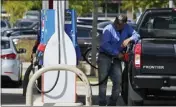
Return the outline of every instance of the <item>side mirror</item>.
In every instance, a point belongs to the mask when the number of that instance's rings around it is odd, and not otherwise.
[[[13,39],[14,44],[17,45],[19,40],[20,39]]]
[[[19,48],[18,52],[16,53],[23,54],[21,53],[26,53],[26,49],[22,48]]]

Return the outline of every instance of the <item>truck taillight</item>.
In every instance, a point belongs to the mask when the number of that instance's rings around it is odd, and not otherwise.
[[[12,53],[10,54],[1,55],[1,59],[16,59],[16,54]]]
[[[135,68],[140,68],[141,66],[141,44],[136,44],[134,50],[134,62]]]

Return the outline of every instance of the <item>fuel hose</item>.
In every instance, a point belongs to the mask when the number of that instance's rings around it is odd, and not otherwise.
[[[128,62],[129,56],[128,52],[129,54],[129,52],[132,48],[132,43],[131,43],[127,45],[126,51],[123,52],[124,56],[123,60],[121,61]],[[84,60],[92,67],[96,69],[97,69],[99,68],[95,66],[97,65],[94,65],[90,62],[89,61],[86,56],[88,53],[89,52],[91,51],[91,48],[88,48],[83,55],[82,55]],[[97,86],[103,84],[108,78],[111,72],[110,70],[103,80],[99,82],[94,84],[90,83],[91,86]],[[98,48],[97,49],[98,51]]]

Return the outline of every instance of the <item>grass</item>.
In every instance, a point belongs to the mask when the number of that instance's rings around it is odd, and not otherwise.
[[[20,60],[24,62],[29,62],[31,60],[31,56],[33,45],[34,47],[35,40],[24,39],[20,39],[17,45],[16,44],[17,49],[21,48],[25,48],[26,49],[26,53],[22,54],[20,54]]]
[[[96,77],[92,77],[88,76],[88,80],[94,82],[94,81],[98,81],[98,78]],[[77,76],[77,81],[82,81],[78,78]]]
[[[31,60],[31,56],[33,45],[34,47],[35,40],[24,39],[20,39],[17,45],[16,44],[17,49],[21,48],[25,48],[26,49],[26,53],[24,54],[20,54],[20,60],[24,62],[29,62]],[[89,66],[86,66],[87,63],[83,62],[80,62],[80,63],[77,67],[86,74],[88,71],[89,73],[90,68],[89,70]],[[93,82],[94,81],[98,81],[98,77],[96,76],[88,76],[88,80]],[[82,81],[78,78],[77,76],[77,81]],[[22,76],[23,78],[25,77],[23,76]]]

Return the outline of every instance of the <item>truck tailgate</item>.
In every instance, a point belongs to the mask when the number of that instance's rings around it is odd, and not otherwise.
[[[144,39],[146,40],[142,40],[142,51],[141,62],[142,66],[141,71],[142,74],[163,75],[176,75],[176,40],[170,39]]]

